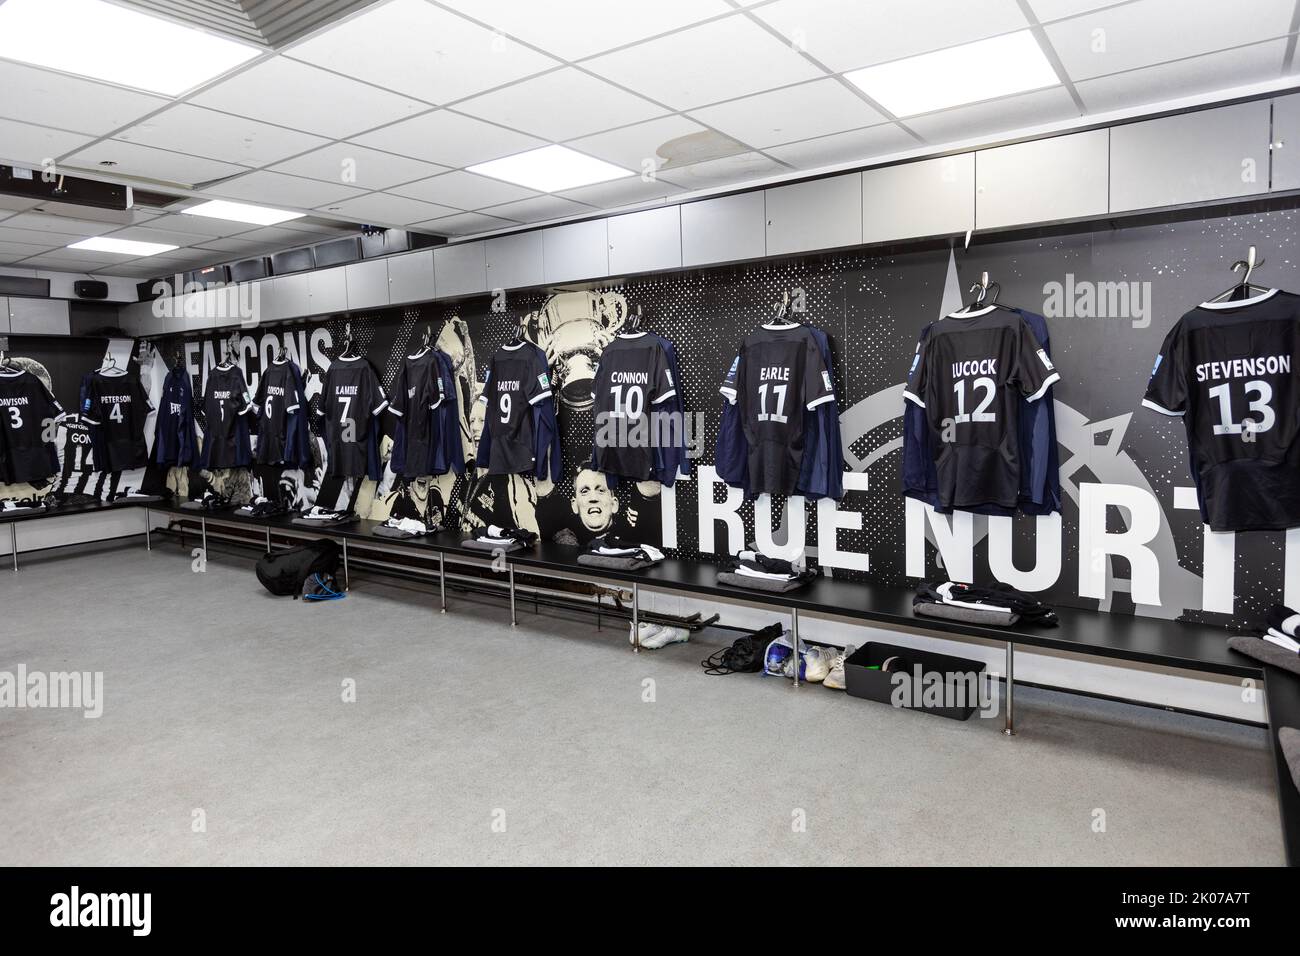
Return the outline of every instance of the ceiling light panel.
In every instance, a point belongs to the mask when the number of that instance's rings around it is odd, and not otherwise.
[[[542,192],[554,192],[634,176],[631,171],[558,145],[551,145],[469,167],[469,172],[509,182]]]
[[[0,57],[173,97],[225,73],[260,54],[256,48],[135,11],[103,0],[10,0],[0,5]],[[124,55],[123,50],[147,50],[147,55]]]
[[[271,208],[220,200],[214,200],[179,211],[184,214],[207,217],[266,226],[272,225],[294,219],[303,218],[304,214]]]
[[[148,257],[180,248],[175,245],[120,239],[109,237],[90,237],[69,245],[69,249],[118,254],[133,257]]]

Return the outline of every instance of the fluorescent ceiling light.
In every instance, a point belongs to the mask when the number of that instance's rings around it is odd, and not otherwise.
[[[218,76],[259,55],[259,49],[101,0],[8,0],[0,4],[0,57],[174,97]]]
[[[259,225],[273,225],[294,219],[303,218],[305,214],[247,204],[220,200],[214,200],[179,211],[186,214]]]
[[[91,237],[72,244],[66,248],[119,254],[136,257],[146,257],[178,249],[177,245],[172,245],[120,239],[109,237]]]
[[[551,145],[500,159],[467,167],[467,171],[509,182],[542,192],[554,192],[607,181],[634,175],[632,171],[591,157],[559,145]]]
[[[1030,31],[1025,30],[845,73],[844,77],[897,117],[906,117],[1017,93],[1060,85],[1060,79]]]

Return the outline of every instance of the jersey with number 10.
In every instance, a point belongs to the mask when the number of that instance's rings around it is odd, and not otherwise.
[[[1290,528],[1300,525],[1300,415],[1295,411],[1300,394],[1300,296],[1273,290],[1249,299],[1202,304],[1182,317],[1169,333],[1155,362],[1142,405],[1166,415],[1183,417],[1203,520],[1216,532]]]
[[[593,381],[592,394],[594,405],[596,438],[593,458],[594,468],[605,473],[641,481],[650,479],[656,470],[656,443],[660,430],[651,417],[653,409],[677,394],[668,359],[661,341],[643,331],[618,335],[602,352]]]

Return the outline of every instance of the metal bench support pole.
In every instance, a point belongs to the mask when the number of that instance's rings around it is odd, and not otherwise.
[[[144,509],[145,521],[145,525],[146,545],[147,551],[151,551],[151,509],[147,505]]]
[[[1003,733],[1008,736],[1014,735],[1013,705],[1014,689],[1014,643],[1008,642],[1006,646],[1006,656],[1005,725]]]
[[[345,581],[345,591],[350,591],[350,579],[348,549],[348,542],[345,537],[342,541],[343,560]]]
[[[513,564],[508,565],[511,623],[512,627],[517,626],[514,568]]]
[[[439,578],[441,613],[446,613],[446,589],[445,566],[445,552],[439,552]]]
[[[11,540],[11,550],[13,567],[13,571],[16,572],[19,570],[18,559],[18,553],[16,533],[16,523],[10,522]]]
[[[269,524],[265,526],[266,549],[268,553],[271,551],[271,532]]]
[[[203,560],[206,564],[208,554],[206,524],[206,517],[201,515],[202,552]]]
[[[639,623],[639,583],[633,580],[632,626],[633,638],[633,649],[634,653],[640,653],[641,647]]]
[[[796,689],[799,685],[799,667],[800,663],[799,652],[799,613],[797,608],[791,608],[792,620],[792,644],[793,652],[792,656],[793,680],[793,685]]]

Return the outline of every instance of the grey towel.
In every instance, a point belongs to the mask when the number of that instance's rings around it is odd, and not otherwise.
[[[1247,655],[1261,662],[1282,668],[1300,676],[1300,655],[1293,653],[1260,638],[1241,635],[1229,637],[1227,644],[1231,649]]]
[[[1295,785],[1300,789],[1300,730],[1285,727],[1278,730],[1278,738],[1284,757],[1289,768]]]
[[[410,533],[399,528],[381,525],[373,529],[373,534],[377,536],[402,539],[412,539],[424,537],[426,535]],[[431,530],[425,534],[433,533]]]
[[[636,570],[651,566],[655,563],[644,557],[622,556],[613,556],[584,552],[578,556],[577,563],[595,567],[617,570]]]
[[[466,548],[488,552],[495,552],[499,550],[507,553],[522,550],[524,546],[519,541],[514,541],[509,545],[502,545],[489,542],[485,542],[474,539],[467,539],[462,542],[462,546]]]
[[[788,592],[807,585],[808,580],[798,579],[787,581],[759,578],[721,570],[716,577],[719,583],[751,590],[771,592]]]
[[[914,613],[925,616],[976,624],[996,626],[1011,626],[1018,622],[1019,616],[1014,613],[1008,614],[998,611],[929,602],[918,602],[913,606]]]
[[[338,527],[355,523],[360,520],[358,515],[350,515],[336,519],[311,519],[300,517],[293,518],[290,523],[297,526],[322,529]]]

